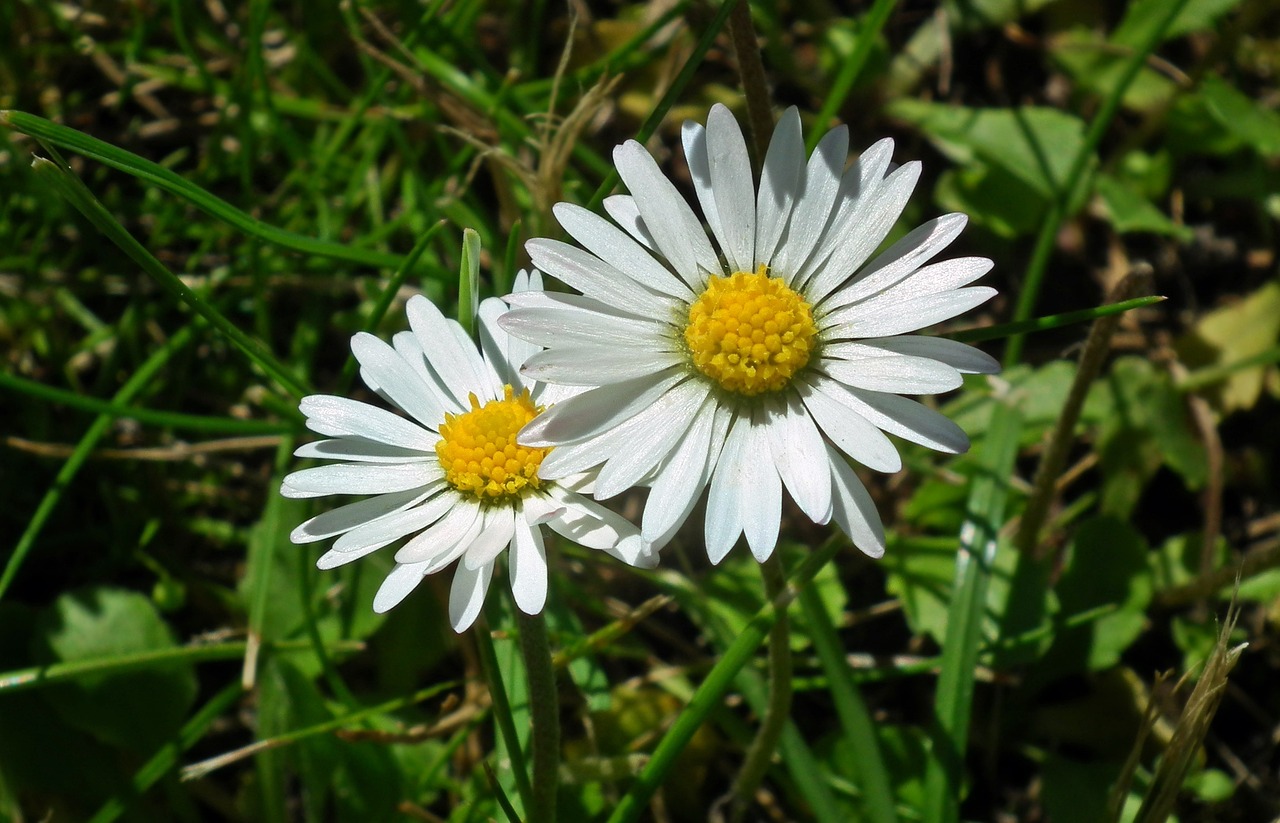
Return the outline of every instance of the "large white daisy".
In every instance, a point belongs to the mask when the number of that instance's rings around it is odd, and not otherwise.
[[[834,518],[863,552],[878,557],[885,548],[879,515],[848,459],[884,473],[901,469],[900,456],[885,432],[950,454],[966,451],[969,439],[950,419],[901,394],[933,394],[958,388],[964,374],[997,372],[994,359],[958,342],[909,334],[973,308],[996,294],[992,288],[966,286],[992,268],[990,259],[969,257],[930,263],[960,233],[967,217],[953,213],[929,221],[871,259],[897,220],[920,175],[915,161],[891,169],[892,140],[880,140],[847,169],[848,131],[842,126],[827,133],[807,161],[797,110],[787,110],[776,128],[756,187],[745,141],[730,111],[716,105],[705,126],[686,122],[682,141],[703,219],[698,217],[640,144],[632,140],[614,149],[615,166],[630,192],[604,201],[612,222],[571,203],[555,206],[558,222],[582,247],[544,238],[526,244],[534,264],[583,294],[523,293],[508,299],[516,307],[498,322],[513,336],[547,348],[526,360],[522,374],[552,384],[593,387],[558,404],[523,428],[518,441],[537,448],[556,447],[538,470],[548,481],[598,466],[594,495],[602,500],[638,483],[652,485],[641,522],[644,539],[660,546],[674,535],[709,484],[704,537],[711,562],[720,562],[743,532],[755,557],[768,558],[777,542],[784,486],[803,513],[819,524]]]
[[[320,569],[336,568],[413,534],[395,554],[396,565],[375,595],[373,610],[383,613],[398,604],[427,576],[457,561],[449,604],[450,621],[458,633],[470,626],[479,614],[497,558],[509,546],[508,566],[514,599],[520,610],[533,615],[543,610],[547,588],[547,560],[540,528],[542,524],[583,546],[603,550],[631,564],[651,565],[651,556],[633,524],[579,493],[589,477],[561,475],[553,482],[539,478],[538,470],[549,449],[516,444],[516,434],[554,397],[575,393],[548,387],[520,374],[517,366],[540,348],[510,337],[496,322],[508,307],[494,297],[480,303],[478,320],[483,357],[458,323],[444,317],[428,299],[416,295],[406,304],[411,331],[394,335],[394,347],[365,332],[353,336],[352,347],[366,385],[412,418],[408,419],[376,406],[337,396],[317,395],[304,398],[300,405],[310,429],[331,438],[299,447],[297,457],[334,459],[342,462],[294,472],[285,478],[280,493],[293,499],[335,495],[376,495],[311,517],[290,534],[294,544],[338,538],[318,562]],[[530,294],[541,291],[541,275],[522,272],[516,278],[515,293]]]

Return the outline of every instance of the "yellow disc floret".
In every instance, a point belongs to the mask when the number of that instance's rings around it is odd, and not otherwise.
[[[694,366],[728,391],[747,396],[776,391],[787,386],[794,374],[807,364],[813,349],[816,332],[810,305],[780,279],[769,277],[763,264],[756,273],[737,272],[728,277],[712,276],[705,290],[691,306],[684,335]]]
[[[460,414],[447,414],[439,430],[441,438],[436,445],[436,452],[448,483],[464,494],[470,494],[484,502],[496,502],[503,498],[516,498],[541,486],[537,473],[541,462],[550,449],[521,446],[516,440],[517,432],[539,413],[527,390],[516,396],[510,385],[504,387],[504,399],[487,401],[482,406],[474,394],[470,395],[471,410]]]

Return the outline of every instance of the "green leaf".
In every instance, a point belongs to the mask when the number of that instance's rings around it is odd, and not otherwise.
[[[1038,197],[1044,207],[1067,191],[1072,165],[1084,144],[1084,123],[1079,118],[1055,109],[1036,107],[1022,107],[1011,109],[979,109],[905,99],[888,105],[888,113],[917,127],[949,158],[967,170],[986,170],[991,176],[987,185],[998,191],[1005,188],[1021,199],[1030,194]]]
[[[1051,57],[1075,83],[1093,93],[1105,97],[1114,94],[1124,82],[1132,52],[1132,46],[1105,39],[1095,30],[1088,28],[1076,28],[1051,39]],[[1125,89],[1122,100],[1124,107],[1141,112],[1152,112],[1169,103],[1180,90],[1176,82],[1149,66],[1142,66]]]
[[[183,660],[161,668],[117,674],[88,674],[73,682],[47,690],[48,699],[67,723],[87,731],[107,744],[145,754],[162,744],[179,729],[196,696],[197,686],[193,666]],[[116,657],[176,648],[171,631],[149,598],[136,592],[108,587],[97,587],[61,595],[38,619],[32,644],[35,657],[43,662],[69,662]]]
[[[1272,280],[1244,299],[1202,315],[1192,332],[1178,341],[1176,347],[1183,360],[1192,368],[1235,363],[1263,353],[1275,346],[1280,338],[1280,284]],[[1224,413],[1253,408],[1261,394],[1266,376],[1275,367],[1264,365],[1238,370],[1207,393],[1220,406]]]
[[[1079,665],[1094,671],[1114,667],[1122,654],[1141,634],[1145,621],[1145,610],[1152,598],[1153,582],[1148,560],[1148,547],[1141,534],[1126,522],[1112,517],[1099,517],[1086,522],[1079,527],[1068,549],[1067,565],[1055,588],[1064,615],[1080,613],[1104,606],[1114,606],[1115,610],[1083,625],[1059,631],[1053,652],[1056,657],[1078,661]]]
[[[1158,33],[1169,0],[1134,0],[1128,4],[1125,16],[1112,34],[1111,39],[1115,44],[1138,48],[1149,37]],[[1213,28],[1216,20],[1239,4],[1242,0],[1187,0],[1164,30],[1161,39],[1170,40],[1190,33]]]
[[[1185,242],[1190,240],[1194,234],[1190,228],[1176,223],[1137,191],[1118,178],[1102,173],[1095,181],[1096,191],[1107,218],[1119,233],[1148,232],[1172,236]]]
[[[1201,91],[1209,114],[1215,118],[1222,127],[1263,156],[1271,158],[1280,155],[1280,113],[1263,107],[1256,101],[1217,77],[1209,74],[1202,83]]]

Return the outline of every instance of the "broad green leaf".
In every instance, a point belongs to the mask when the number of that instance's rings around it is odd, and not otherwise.
[[[1198,531],[1174,536],[1166,540],[1149,558],[1155,589],[1160,591],[1187,584],[1197,578],[1200,573],[1202,548],[1202,536]],[[1220,569],[1228,562],[1229,548],[1226,539],[1220,536],[1216,542],[1211,568]],[[1255,578],[1242,582],[1241,595],[1244,599],[1244,590]]]
[[[1081,613],[1104,606],[1115,606],[1114,611],[1084,625],[1065,629],[1058,633],[1053,652],[1057,657],[1065,656],[1090,670],[1101,670],[1116,665],[1122,653],[1140,636],[1146,619],[1145,610],[1151,600],[1153,589],[1146,540],[1131,526],[1118,518],[1100,517],[1081,524],[1067,551],[1067,565],[1055,588],[1063,616]]]
[[[1076,84],[1096,95],[1104,97],[1114,94],[1125,78],[1133,47],[1128,44],[1118,44],[1101,36],[1096,30],[1089,28],[1076,28],[1054,37],[1051,41],[1050,56]],[[1151,112],[1167,104],[1179,91],[1179,87],[1172,79],[1148,66],[1143,66],[1124,90],[1123,105],[1134,111]]]
[[[1119,179],[1108,174],[1100,174],[1095,182],[1097,195],[1107,218],[1119,233],[1148,232],[1172,236],[1188,242],[1193,236],[1192,230],[1184,225],[1177,224],[1141,194]]]
[[[1047,204],[1065,192],[1073,162],[1083,146],[1084,124],[1079,118],[1055,109],[1036,107],[1022,107],[1011,109],[980,109],[903,99],[888,105],[888,113],[917,127],[948,157],[963,167],[998,170],[1027,187]]]
[[[191,664],[176,663],[167,667],[112,675],[88,675],[47,692],[48,699],[66,721],[115,747],[146,753],[163,744],[177,731],[196,697],[197,683]],[[36,659],[46,662],[72,662],[172,649],[176,646],[172,633],[149,598],[136,592],[108,587],[96,587],[62,595],[38,618],[32,643]]]
[[[1190,334],[1178,341],[1177,348],[1183,360],[1191,367],[1229,364],[1260,354],[1275,346],[1280,336],[1280,283],[1271,281],[1242,300],[1202,315]],[[1223,413],[1253,408],[1262,392],[1266,375],[1273,367],[1259,366],[1237,371],[1213,389],[1206,391],[1217,403]]]
[[[1125,16],[1110,37],[1113,43],[1136,48],[1159,27],[1170,0],[1134,0],[1128,4]],[[1239,4],[1242,0],[1187,0],[1164,31],[1163,39],[1170,40],[1190,33],[1213,28],[1216,20]]]
[[[1280,113],[1262,106],[1259,101],[1246,95],[1216,76],[1208,75],[1202,83],[1201,90],[1208,112],[1230,133],[1265,157],[1272,158],[1280,155]]]

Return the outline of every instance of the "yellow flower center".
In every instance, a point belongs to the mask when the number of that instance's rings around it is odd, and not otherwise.
[[[684,335],[694,366],[728,391],[747,396],[776,391],[787,386],[794,374],[806,365],[812,353],[816,329],[809,304],[779,279],[767,276],[767,266],[761,265],[756,273],[737,272],[728,277],[712,276],[706,289],[691,306]]]
[[[504,399],[489,401],[481,405],[474,394],[470,395],[471,410],[460,414],[447,414],[439,431],[441,438],[436,445],[436,452],[448,483],[460,492],[473,495],[483,502],[495,502],[503,498],[517,498],[541,486],[537,473],[541,462],[550,449],[525,447],[516,442],[516,434],[541,411],[533,403],[527,390],[516,396],[509,384],[504,390]]]

